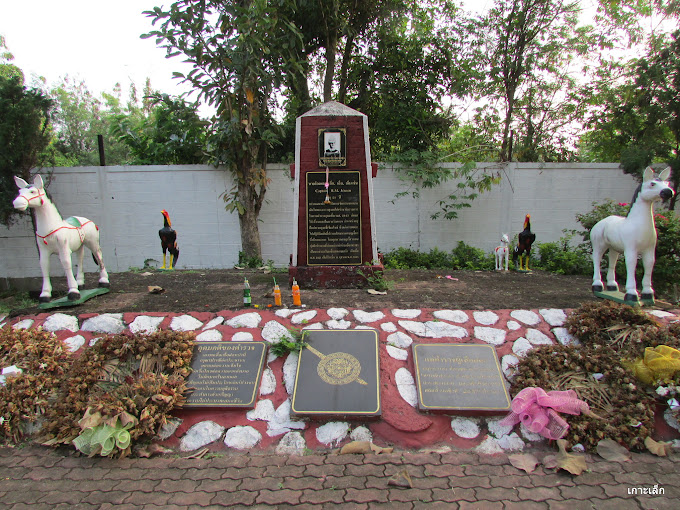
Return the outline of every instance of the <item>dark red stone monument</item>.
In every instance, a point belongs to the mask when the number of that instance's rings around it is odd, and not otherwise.
[[[327,102],[298,117],[296,124],[295,164],[290,166],[295,182],[294,234],[296,240],[289,270],[290,283],[295,279],[301,286],[311,288],[344,288],[360,286],[366,282],[366,277],[383,268],[378,258],[373,200],[373,179],[377,173],[377,164],[371,163],[367,116],[338,102]]]

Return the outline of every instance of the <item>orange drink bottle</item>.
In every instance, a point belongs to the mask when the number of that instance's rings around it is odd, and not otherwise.
[[[295,279],[294,278],[292,287],[293,303],[294,306],[300,306],[301,304],[301,300],[300,289]]]
[[[282,298],[280,288],[277,283],[276,285],[275,283],[273,294],[274,292],[274,297],[275,305],[277,306],[281,306],[282,304]]]

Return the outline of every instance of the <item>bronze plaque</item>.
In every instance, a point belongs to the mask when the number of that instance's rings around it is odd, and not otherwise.
[[[355,330],[307,330],[304,334],[305,347],[300,352],[292,401],[293,414],[311,416],[355,416],[378,417],[381,413],[379,381],[379,371],[378,334],[376,330],[368,329]]]
[[[487,413],[504,413],[510,411],[510,398],[494,346],[475,344],[417,344],[412,347],[415,367],[419,409],[425,411],[477,411]]]
[[[256,402],[267,350],[267,342],[200,342],[196,342],[192,362],[192,372],[187,380],[188,387],[194,389],[183,406],[188,407],[254,407]]]
[[[362,264],[361,203],[361,183],[359,171],[311,171],[306,173],[307,207],[307,265],[358,265]]]

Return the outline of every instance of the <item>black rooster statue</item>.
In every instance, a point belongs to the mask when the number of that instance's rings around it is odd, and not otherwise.
[[[168,212],[162,209],[161,213],[164,218],[164,227],[159,230],[159,236],[161,240],[161,245],[163,252],[163,264],[160,269],[172,270],[176,266],[179,255],[179,252],[176,241],[177,235],[175,230],[171,228],[171,221]],[[169,264],[166,268],[166,251],[170,252]]]
[[[530,271],[529,266],[529,262],[530,254],[533,242],[535,241],[536,235],[531,232],[530,220],[530,216],[528,213],[525,218],[523,230],[518,236],[518,243],[513,252],[513,262],[518,270],[523,271]],[[525,255],[526,257],[526,263],[524,268],[522,262]],[[519,257],[519,266],[517,266],[518,259]]]

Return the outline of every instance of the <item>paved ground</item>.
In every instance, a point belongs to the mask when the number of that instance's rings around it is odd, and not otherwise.
[[[118,460],[77,457],[69,450],[52,450],[34,446],[20,448],[0,448],[0,508],[13,510],[92,509],[196,509],[230,507],[234,508],[359,509],[389,508],[393,510],[425,508],[460,509],[599,509],[676,509],[680,507],[679,477],[680,455],[674,454],[669,458],[660,458],[647,454],[633,454],[632,463],[607,462],[595,456],[589,459],[589,471],[577,476],[540,468],[530,475],[511,466],[505,455],[484,456],[468,452],[431,453],[398,452],[378,455],[334,455],[285,456],[266,454],[244,454],[217,456],[209,459],[159,458]],[[405,470],[410,474],[413,489],[388,485],[389,478]],[[665,491],[662,496],[628,494],[632,488],[652,488],[657,485]]]

